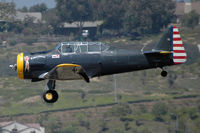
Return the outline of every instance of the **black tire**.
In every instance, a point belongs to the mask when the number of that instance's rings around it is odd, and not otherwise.
[[[162,77],[166,77],[168,73],[166,72],[168,71],[162,71],[161,74]]]
[[[54,90],[49,90],[45,92],[44,91],[43,97],[44,101],[48,103],[55,103],[58,99],[58,93]]]

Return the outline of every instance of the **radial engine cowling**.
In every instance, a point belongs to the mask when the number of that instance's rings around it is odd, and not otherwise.
[[[20,79],[24,79],[24,53],[20,53],[19,55],[18,53],[17,60],[17,72],[18,76]]]

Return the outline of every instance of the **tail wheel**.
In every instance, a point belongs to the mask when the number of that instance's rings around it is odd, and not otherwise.
[[[161,74],[162,77],[166,77],[168,73],[166,72],[168,71],[162,71]]]
[[[58,93],[54,90],[50,90],[46,91],[43,95],[43,98],[45,102],[50,103],[55,103],[58,99]]]

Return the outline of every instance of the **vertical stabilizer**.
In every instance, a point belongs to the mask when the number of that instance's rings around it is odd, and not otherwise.
[[[187,55],[184,47],[183,42],[180,35],[179,30],[176,26],[171,26],[164,34],[156,46],[153,50],[156,51],[165,51],[160,53],[166,53],[166,51],[170,51],[168,52],[171,53],[171,60],[172,60],[174,65],[185,63],[187,59]]]
[[[183,45],[183,42],[180,35],[179,30],[177,27],[173,26],[171,28],[172,37],[171,46],[172,44],[173,56],[173,61],[175,65],[177,64],[181,64],[186,62],[187,60],[187,55],[185,49]]]

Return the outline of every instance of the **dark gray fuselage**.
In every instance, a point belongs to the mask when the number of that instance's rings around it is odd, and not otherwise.
[[[119,49],[113,49],[111,50],[107,49],[109,50],[98,52],[76,53],[62,54],[56,50],[45,52],[31,53],[33,54],[27,53],[24,56],[30,57],[29,63],[30,65],[30,70],[24,72],[24,78],[27,79],[34,79],[37,81],[38,77],[43,73],[48,72],[55,67],[60,64],[77,64],[83,67],[87,74],[89,78],[100,76],[113,74],[133,71],[146,69],[166,66],[167,65],[173,65],[170,55],[163,55],[157,54],[159,55],[153,54],[154,55],[148,54],[144,54],[144,53],[140,51],[136,52],[131,50]],[[53,55],[59,55],[59,58],[52,58]]]

